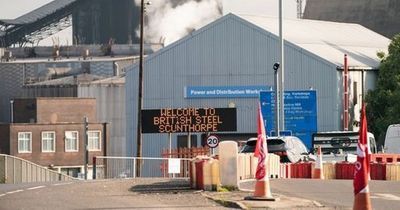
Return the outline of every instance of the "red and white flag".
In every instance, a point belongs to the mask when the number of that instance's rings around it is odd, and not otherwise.
[[[256,170],[256,178],[257,180],[261,180],[268,177],[267,175],[267,171],[266,167],[268,150],[267,148],[267,144],[266,140],[267,140],[266,134],[263,117],[261,112],[261,108],[259,104],[258,108],[257,125],[257,131],[258,135],[257,140],[254,156],[258,158],[258,162]]]
[[[361,114],[361,124],[359,132],[359,139],[357,149],[357,161],[355,164],[355,170],[353,183],[354,189],[354,195],[357,195],[359,193],[369,193],[369,189],[368,182],[370,175],[370,153],[367,135],[367,122],[366,117],[365,104],[363,104]]]

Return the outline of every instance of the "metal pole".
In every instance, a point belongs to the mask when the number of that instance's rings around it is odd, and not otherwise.
[[[364,70],[363,68],[361,72],[362,76],[362,82],[361,87],[362,91],[361,95],[362,99],[362,102],[364,102],[364,98],[365,86],[365,77]]]
[[[137,157],[139,157],[137,160],[138,161],[136,173],[137,177],[140,177],[141,171],[140,157],[143,157],[142,156],[142,135],[141,131],[142,129],[141,116],[141,112],[143,105],[143,56],[144,52],[143,47],[143,37],[144,25],[143,27],[144,21],[144,0],[141,0],[140,17],[140,48],[139,69],[139,81],[138,100],[137,129]]]
[[[88,162],[89,158],[88,143],[88,117],[85,116],[84,119],[84,130],[85,144],[84,142],[85,148],[85,163],[84,168],[85,176],[85,180],[89,179],[88,178]]]
[[[173,157],[172,156],[172,135],[173,134],[169,133],[169,158]]]
[[[191,148],[191,134],[192,133],[188,132],[187,143],[187,147],[190,148]]]
[[[274,75],[275,95],[275,131],[277,136],[279,136],[280,130],[280,122],[279,99],[279,85],[278,83],[279,79],[279,75],[278,73],[279,67],[275,67],[274,65]]]
[[[13,123],[14,123],[14,116],[13,112],[14,106],[14,100],[11,99],[10,102],[10,122]]]
[[[280,119],[281,117],[280,124],[280,129],[285,130],[284,108],[284,69],[284,48],[283,29],[283,9],[282,0],[279,0],[279,26],[280,46],[280,93],[279,91],[280,97],[279,95],[280,101]]]
[[[349,100],[348,83],[348,65],[347,54],[345,54],[344,57],[344,79],[343,77],[344,83],[344,108],[343,125],[344,131],[348,131],[349,111]]]

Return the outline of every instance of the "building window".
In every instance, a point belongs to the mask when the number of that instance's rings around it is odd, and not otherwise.
[[[42,152],[55,152],[55,132],[42,132]]]
[[[66,131],[65,134],[65,151],[68,152],[74,152],[78,151],[78,131]]]
[[[100,131],[88,131],[88,147],[89,151],[100,151],[101,149],[101,135]]]
[[[30,132],[18,132],[18,153],[31,153],[32,151],[32,133]]]

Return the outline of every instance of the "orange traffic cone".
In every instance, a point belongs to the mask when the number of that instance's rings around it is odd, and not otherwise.
[[[245,197],[245,200],[254,200],[271,201],[275,201],[279,200],[278,198],[274,198],[272,195],[270,187],[269,179],[267,175],[265,175],[264,178],[260,179],[256,179],[255,188],[255,190],[253,196],[249,196]]]
[[[312,178],[315,179],[324,179],[323,168],[322,157],[321,146],[319,146],[317,152],[317,157],[314,168],[312,175]]]
[[[353,210],[372,210],[371,202],[370,200],[370,196],[369,192],[361,192],[357,194],[356,193],[354,200]]]

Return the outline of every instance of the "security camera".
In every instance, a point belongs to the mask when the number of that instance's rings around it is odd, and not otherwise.
[[[274,71],[277,71],[279,69],[280,65],[280,63],[278,62],[276,63],[274,63],[273,67]]]

